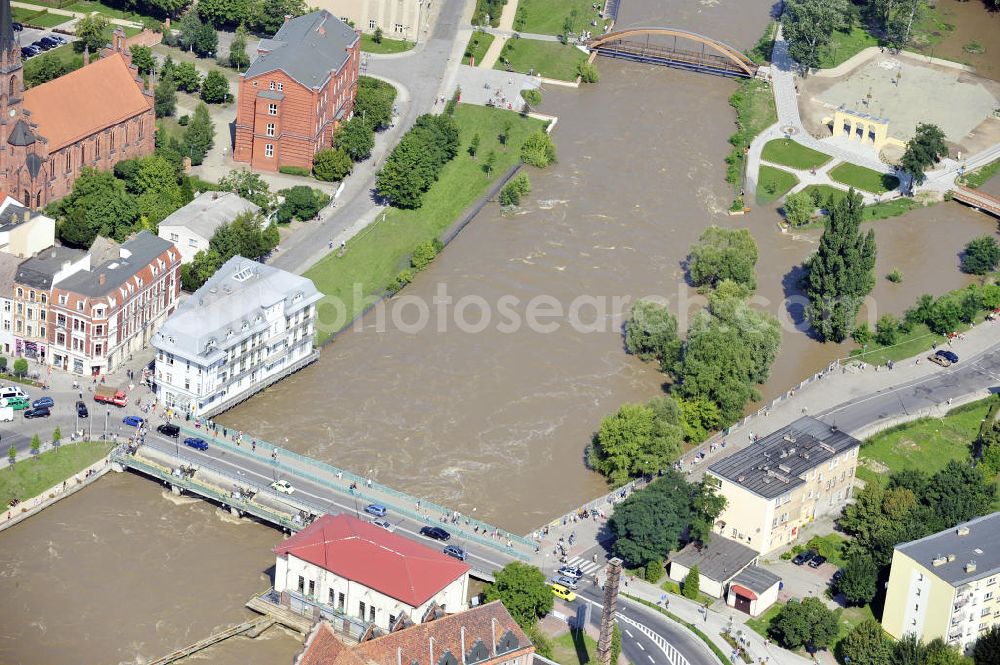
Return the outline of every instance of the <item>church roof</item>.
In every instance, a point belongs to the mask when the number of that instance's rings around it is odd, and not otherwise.
[[[104,58],[48,82],[25,90],[23,105],[31,114],[31,119],[37,126],[37,133],[47,139],[49,152],[54,152],[96,132],[118,124],[151,108],[152,102],[141,90],[122,54],[116,52]],[[153,127],[147,127],[146,131],[153,132]]]
[[[33,152],[26,156],[26,164],[31,178],[36,178],[41,170],[44,161],[35,153]]]
[[[25,146],[33,144],[37,139],[31,130],[27,122],[21,117],[14,126],[8,138],[8,143],[15,146]]]

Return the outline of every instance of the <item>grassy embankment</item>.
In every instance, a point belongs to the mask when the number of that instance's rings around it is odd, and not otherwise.
[[[65,480],[106,456],[114,445],[103,442],[79,442],[81,443],[64,444],[55,449],[47,451],[30,459],[25,459],[0,470],[0,505],[7,507],[11,499],[16,498],[23,501],[34,497]]]
[[[597,642],[583,631],[572,630],[552,639],[552,660],[563,665],[585,665],[597,661]]]
[[[773,202],[785,194],[799,183],[798,177],[787,171],[763,164],[758,171],[757,202],[763,205]]]
[[[895,189],[899,184],[899,180],[894,176],[856,165],[844,162],[831,169],[829,175],[834,181],[859,190],[876,194],[882,194]]]
[[[566,19],[573,10],[577,10],[576,30],[590,30],[595,35],[603,34],[605,25],[610,23],[610,19],[598,20],[597,14],[593,9],[591,0],[520,0],[514,26],[515,30],[520,32],[553,35],[562,35]],[[597,26],[589,25],[593,19],[599,21]]]
[[[959,183],[976,190],[998,173],[1000,173],[1000,158],[973,171],[968,172],[959,179]]]
[[[493,34],[481,31],[474,31],[470,38],[463,56],[463,64],[475,66],[479,64],[495,38]]]
[[[739,84],[739,88],[729,99],[729,103],[735,110],[737,131],[728,139],[733,148],[726,158],[727,166],[726,180],[733,186],[736,199],[731,207],[735,209],[743,208],[743,198],[740,193],[743,187],[746,167],[746,154],[752,140],[765,129],[777,122],[777,113],[770,84],[757,80],[742,80]]]
[[[855,626],[868,619],[873,619],[874,616],[870,606],[865,606],[860,608],[854,607],[841,610],[838,633],[827,650],[832,653],[836,653],[838,644],[850,634]],[[785,603],[777,602],[758,617],[747,619],[746,624],[750,629],[765,637],[774,639],[769,630]],[[803,656],[808,656],[802,647],[793,651]]]
[[[817,168],[828,162],[831,156],[804,146],[790,139],[781,138],[772,140],[765,144],[761,154],[763,160],[801,170]]]
[[[544,77],[573,82],[576,78],[578,65],[589,57],[582,51],[574,46],[552,41],[544,41],[521,38],[512,38],[506,42],[497,61],[493,68],[497,70],[539,74]]]
[[[390,209],[375,223],[348,243],[346,253],[342,258],[331,253],[305,273],[328,298],[338,299],[345,305],[346,321],[336,322],[321,302],[319,342],[325,339],[347,324],[385,289],[402,268],[407,267],[410,255],[417,245],[437,237],[451,225],[467,207],[483,194],[495,179],[520,160],[519,147],[529,134],[544,127],[544,122],[499,109],[459,104],[454,116],[460,131],[460,147],[458,156],[444,167],[438,180],[425,195],[421,208],[413,210]],[[501,146],[497,137],[507,120],[512,123],[508,149]],[[474,160],[467,152],[474,135],[480,136],[478,158]],[[497,156],[494,168],[487,174],[483,167],[484,161],[492,151]],[[355,298],[354,284],[360,285],[362,299]]]
[[[383,37],[380,43],[376,43],[372,35],[363,32],[361,42],[361,50],[365,52],[377,54],[391,54],[404,52],[410,50],[414,47],[414,43],[407,40],[400,40]]]

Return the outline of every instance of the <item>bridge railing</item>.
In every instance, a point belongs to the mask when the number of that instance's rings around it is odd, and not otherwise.
[[[437,504],[420,499],[373,481],[368,485],[369,480],[356,474],[280,447],[260,439],[252,439],[259,458],[261,449],[265,454],[260,461],[271,464],[275,468],[304,478],[335,491],[360,500],[376,503],[387,503],[393,511],[416,521],[430,525],[445,526],[461,531],[463,538],[527,561],[536,547],[536,542],[530,538],[510,533],[476,519],[460,515],[457,523],[450,521],[455,512]],[[227,428],[216,426],[220,430],[224,430],[225,436],[218,436],[203,425],[200,429],[194,429],[186,425],[181,426],[182,433],[211,440],[214,444],[245,457],[255,456],[248,449],[247,436],[240,446],[228,439],[235,434]],[[513,547],[506,547],[507,540],[528,550],[524,553]],[[395,502],[387,501],[375,492],[400,500]],[[498,533],[497,539],[483,535],[489,533]],[[470,527],[477,527],[481,533],[469,532]],[[447,523],[441,520],[440,516],[448,516]],[[350,484],[356,484],[358,489],[350,489]],[[296,462],[294,466],[287,464],[288,460]],[[420,510],[408,507],[420,505]],[[312,469],[319,471],[322,475],[315,474]]]

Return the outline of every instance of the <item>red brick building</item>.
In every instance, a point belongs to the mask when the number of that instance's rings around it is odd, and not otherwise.
[[[0,0],[0,190],[31,208],[39,208],[67,194],[85,166],[109,170],[120,160],[151,154],[154,149],[154,113],[152,92],[144,89],[125,46],[124,31],[115,30],[113,47],[104,51],[103,57],[75,71],[28,90],[24,89],[20,46],[13,30],[10,0]]]
[[[239,81],[234,153],[234,161],[249,163],[252,169],[276,171],[282,166],[311,168],[314,153],[331,145],[333,131],[352,114],[360,61],[360,35],[325,9],[287,20],[273,38],[261,40],[256,57]]]
[[[48,298],[48,356],[52,366],[80,375],[94,376],[112,371],[128,360],[130,354],[145,348],[154,331],[177,308],[180,291],[180,253],[172,243],[143,231],[121,245],[117,252],[85,270],[78,271],[54,283]]]

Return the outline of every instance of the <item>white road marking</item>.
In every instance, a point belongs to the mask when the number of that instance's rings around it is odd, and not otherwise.
[[[652,656],[651,656],[647,654],[648,659],[649,657],[650,662],[654,662],[655,664],[655,661]]]
[[[625,631],[626,635],[630,638],[633,638],[633,634],[627,629]]]
[[[637,642],[637,645],[639,649],[645,651],[644,647],[643,646],[640,642]]]

